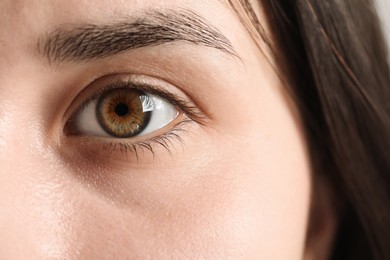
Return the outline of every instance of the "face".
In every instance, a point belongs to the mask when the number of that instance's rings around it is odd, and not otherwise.
[[[0,4],[0,206],[0,258],[11,259],[21,258],[38,259],[52,258],[73,259],[301,259],[305,249],[305,237],[310,205],[311,173],[299,118],[268,56],[266,48],[260,50],[228,4],[216,0],[188,1],[83,0],[53,1],[2,0]],[[259,8],[259,18],[267,29],[264,16]]]

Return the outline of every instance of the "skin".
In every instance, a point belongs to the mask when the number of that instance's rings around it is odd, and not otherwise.
[[[81,0],[61,1],[1,0],[0,6],[0,163],[0,259],[283,259],[302,259],[307,254],[306,235],[309,218],[312,174],[299,117],[276,73],[232,10],[221,1],[120,1],[93,1]],[[138,160],[134,154],[104,148],[104,138],[84,135],[72,136],[63,132],[68,120],[82,102],[85,94],[100,86],[91,84],[94,80],[114,74],[155,83],[170,92],[177,94],[198,108],[204,115],[199,123],[193,122],[183,125],[182,142],[173,138],[168,151],[159,145],[153,144],[154,155],[148,151],[140,152]],[[70,61],[59,63],[50,63],[36,51],[37,43],[46,33],[70,24],[102,24],[134,14],[152,8],[189,9],[203,17],[230,40],[240,59],[209,47],[177,42],[139,49],[92,61]],[[133,142],[158,136],[175,127],[170,124],[152,134],[127,140]],[[258,9],[262,23],[266,25],[264,17]],[[186,116],[181,114],[176,122]]]

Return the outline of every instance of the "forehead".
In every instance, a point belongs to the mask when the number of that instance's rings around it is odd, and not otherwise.
[[[186,9],[193,10],[206,17],[210,20],[216,22],[226,21],[224,14],[228,9],[226,4],[219,0],[199,0],[195,1],[179,0],[103,0],[94,1],[84,0],[69,0],[65,1],[57,0],[4,0],[0,2],[0,20],[3,25],[2,29],[11,27],[21,29],[26,28],[27,23],[30,31],[35,28],[42,28],[42,26],[51,27],[55,27],[59,25],[71,23],[100,22],[108,22],[120,18],[133,15],[149,9]]]

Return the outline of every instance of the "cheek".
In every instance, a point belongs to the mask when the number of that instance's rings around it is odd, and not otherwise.
[[[226,150],[219,160],[215,162],[215,166],[210,168],[220,173],[214,184],[209,186],[214,188],[215,194],[204,195],[207,203],[207,198],[214,198],[218,204],[214,207],[215,211],[208,211],[210,219],[217,220],[218,224],[210,225],[217,232],[221,232],[217,239],[224,244],[223,248],[231,248],[232,258],[263,259],[301,259],[305,243],[305,236],[309,210],[311,185],[310,178],[310,171],[305,153],[296,135],[294,139],[288,134],[278,135],[275,130],[274,135],[270,134],[266,137],[254,139],[235,137],[238,143],[229,148],[225,145]],[[219,217],[219,219],[214,219],[212,214]],[[222,187],[221,190],[214,187]]]
[[[251,135],[245,136],[230,135],[216,136],[210,135],[210,139],[196,140],[197,145],[187,144],[188,147],[200,147],[187,152],[185,156],[178,158],[178,162],[170,165],[164,165],[166,169],[154,170],[141,179],[123,180],[123,187],[116,186],[117,190],[125,189],[127,198],[125,203],[114,201],[81,189],[72,188],[77,202],[72,208],[73,213],[68,230],[72,230],[74,234],[69,235],[70,249],[85,257],[91,258],[104,256],[111,257],[149,258],[206,259],[222,258],[227,259],[300,259],[304,244],[310,193],[310,174],[307,166],[305,154],[296,132],[291,127],[290,131],[276,131],[263,137]],[[100,248],[106,248],[102,253]]]

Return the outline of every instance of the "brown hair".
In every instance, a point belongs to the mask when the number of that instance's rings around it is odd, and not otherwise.
[[[252,26],[258,33],[254,38],[263,40],[270,48],[276,60],[278,68],[298,107],[305,127],[315,176],[323,176],[331,182],[337,197],[344,202],[340,216],[340,223],[331,259],[390,259],[390,126],[390,74],[387,49],[373,2],[369,0],[342,1],[336,0],[260,0],[272,34],[272,41],[267,37],[252,8],[247,0],[240,0],[240,6],[247,14]],[[238,7],[234,1],[229,0],[230,4],[237,13]]]

